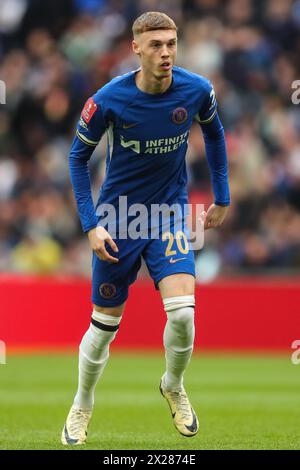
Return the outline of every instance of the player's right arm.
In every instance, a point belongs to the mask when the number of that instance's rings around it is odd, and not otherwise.
[[[88,234],[90,245],[100,259],[113,262],[118,262],[118,259],[111,256],[107,251],[105,247],[106,241],[116,253],[118,251],[117,247],[110,235],[103,227],[97,227],[97,219],[92,196],[88,162],[101,138],[107,129],[107,125],[101,105],[94,94],[94,97],[89,98],[85,104],[80,117],[77,128],[76,135],[73,141],[69,155],[69,167],[72,186],[82,227],[84,232]]]

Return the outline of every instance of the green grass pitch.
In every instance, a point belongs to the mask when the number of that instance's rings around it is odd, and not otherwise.
[[[186,450],[205,449],[300,449],[300,366],[292,365],[289,356],[238,356],[222,354],[206,355],[194,355],[185,378],[185,385],[200,422],[200,433],[192,438],[186,438],[177,433],[172,423],[168,406],[158,391],[159,380],[164,368],[163,354],[129,353],[115,352],[112,347],[110,361],[97,388],[95,410],[89,430],[88,443],[79,449],[115,450],[120,449]],[[60,433],[76,388],[77,374],[77,358],[75,354],[9,356],[6,365],[0,365],[0,449],[65,449],[60,443]]]

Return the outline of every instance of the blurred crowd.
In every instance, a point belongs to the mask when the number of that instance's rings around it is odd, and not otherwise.
[[[86,99],[111,78],[138,67],[138,62],[131,50],[131,26],[134,19],[144,11],[153,10],[164,11],[175,20],[179,28],[179,47],[177,64],[211,79],[216,89],[220,116],[226,131],[229,162],[232,203],[228,217],[221,230],[209,230],[205,236],[205,248],[197,254],[197,275],[200,280],[210,280],[219,274],[278,273],[296,273],[300,266],[300,106],[292,102],[293,82],[300,79],[300,0],[158,0],[2,0],[0,12],[0,79],[6,83],[6,103],[0,105],[0,270],[25,273],[90,275],[91,258],[87,237],[82,233],[77,214],[68,173],[68,153],[79,114]],[[208,170],[200,127],[192,127],[188,151],[190,195],[193,202],[205,202],[207,207],[212,200]],[[91,160],[90,166],[93,190],[96,196],[104,176],[106,139],[102,139]]]

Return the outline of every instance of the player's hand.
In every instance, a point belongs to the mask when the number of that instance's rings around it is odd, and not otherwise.
[[[218,227],[222,224],[226,216],[229,209],[229,206],[217,206],[219,205],[212,204],[205,215],[204,226],[204,230],[205,230]]]
[[[107,251],[105,247],[105,243],[109,244],[113,251],[117,252],[119,251],[117,246],[110,235],[105,229],[104,227],[98,226],[88,232],[88,236],[91,248],[95,252],[99,259],[110,262],[115,263],[119,262],[119,259],[111,256]]]

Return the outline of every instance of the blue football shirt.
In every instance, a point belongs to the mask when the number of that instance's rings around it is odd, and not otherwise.
[[[205,78],[174,65],[171,86],[163,93],[153,94],[145,93],[138,88],[135,80],[136,70],[113,79],[99,90],[86,103],[81,114],[76,134],[70,153],[70,163],[71,177],[80,217],[85,232],[97,225],[98,220],[96,216],[97,208],[103,203],[108,203],[118,207],[119,196],[127,196],[127,204],[143,203],[147,206],[166,203],[170,205],[177,202],[187,203],[187,176],[185,156],[187,150],[189,134],[193,121],[197,121],[202,128],[213,123],[217,131],[205,137],[207,152],[211,154],[209,159],[216,204],[229,205],[229,191],[227,173],[227,162],[223,129],[218,118],[216,97],[211,83]],[[100,191],[95,209],[91,198],[87,162],[105,132],[107,133],[106,175]],[[210,148],[214,139],[218,141],[216,149]]]

